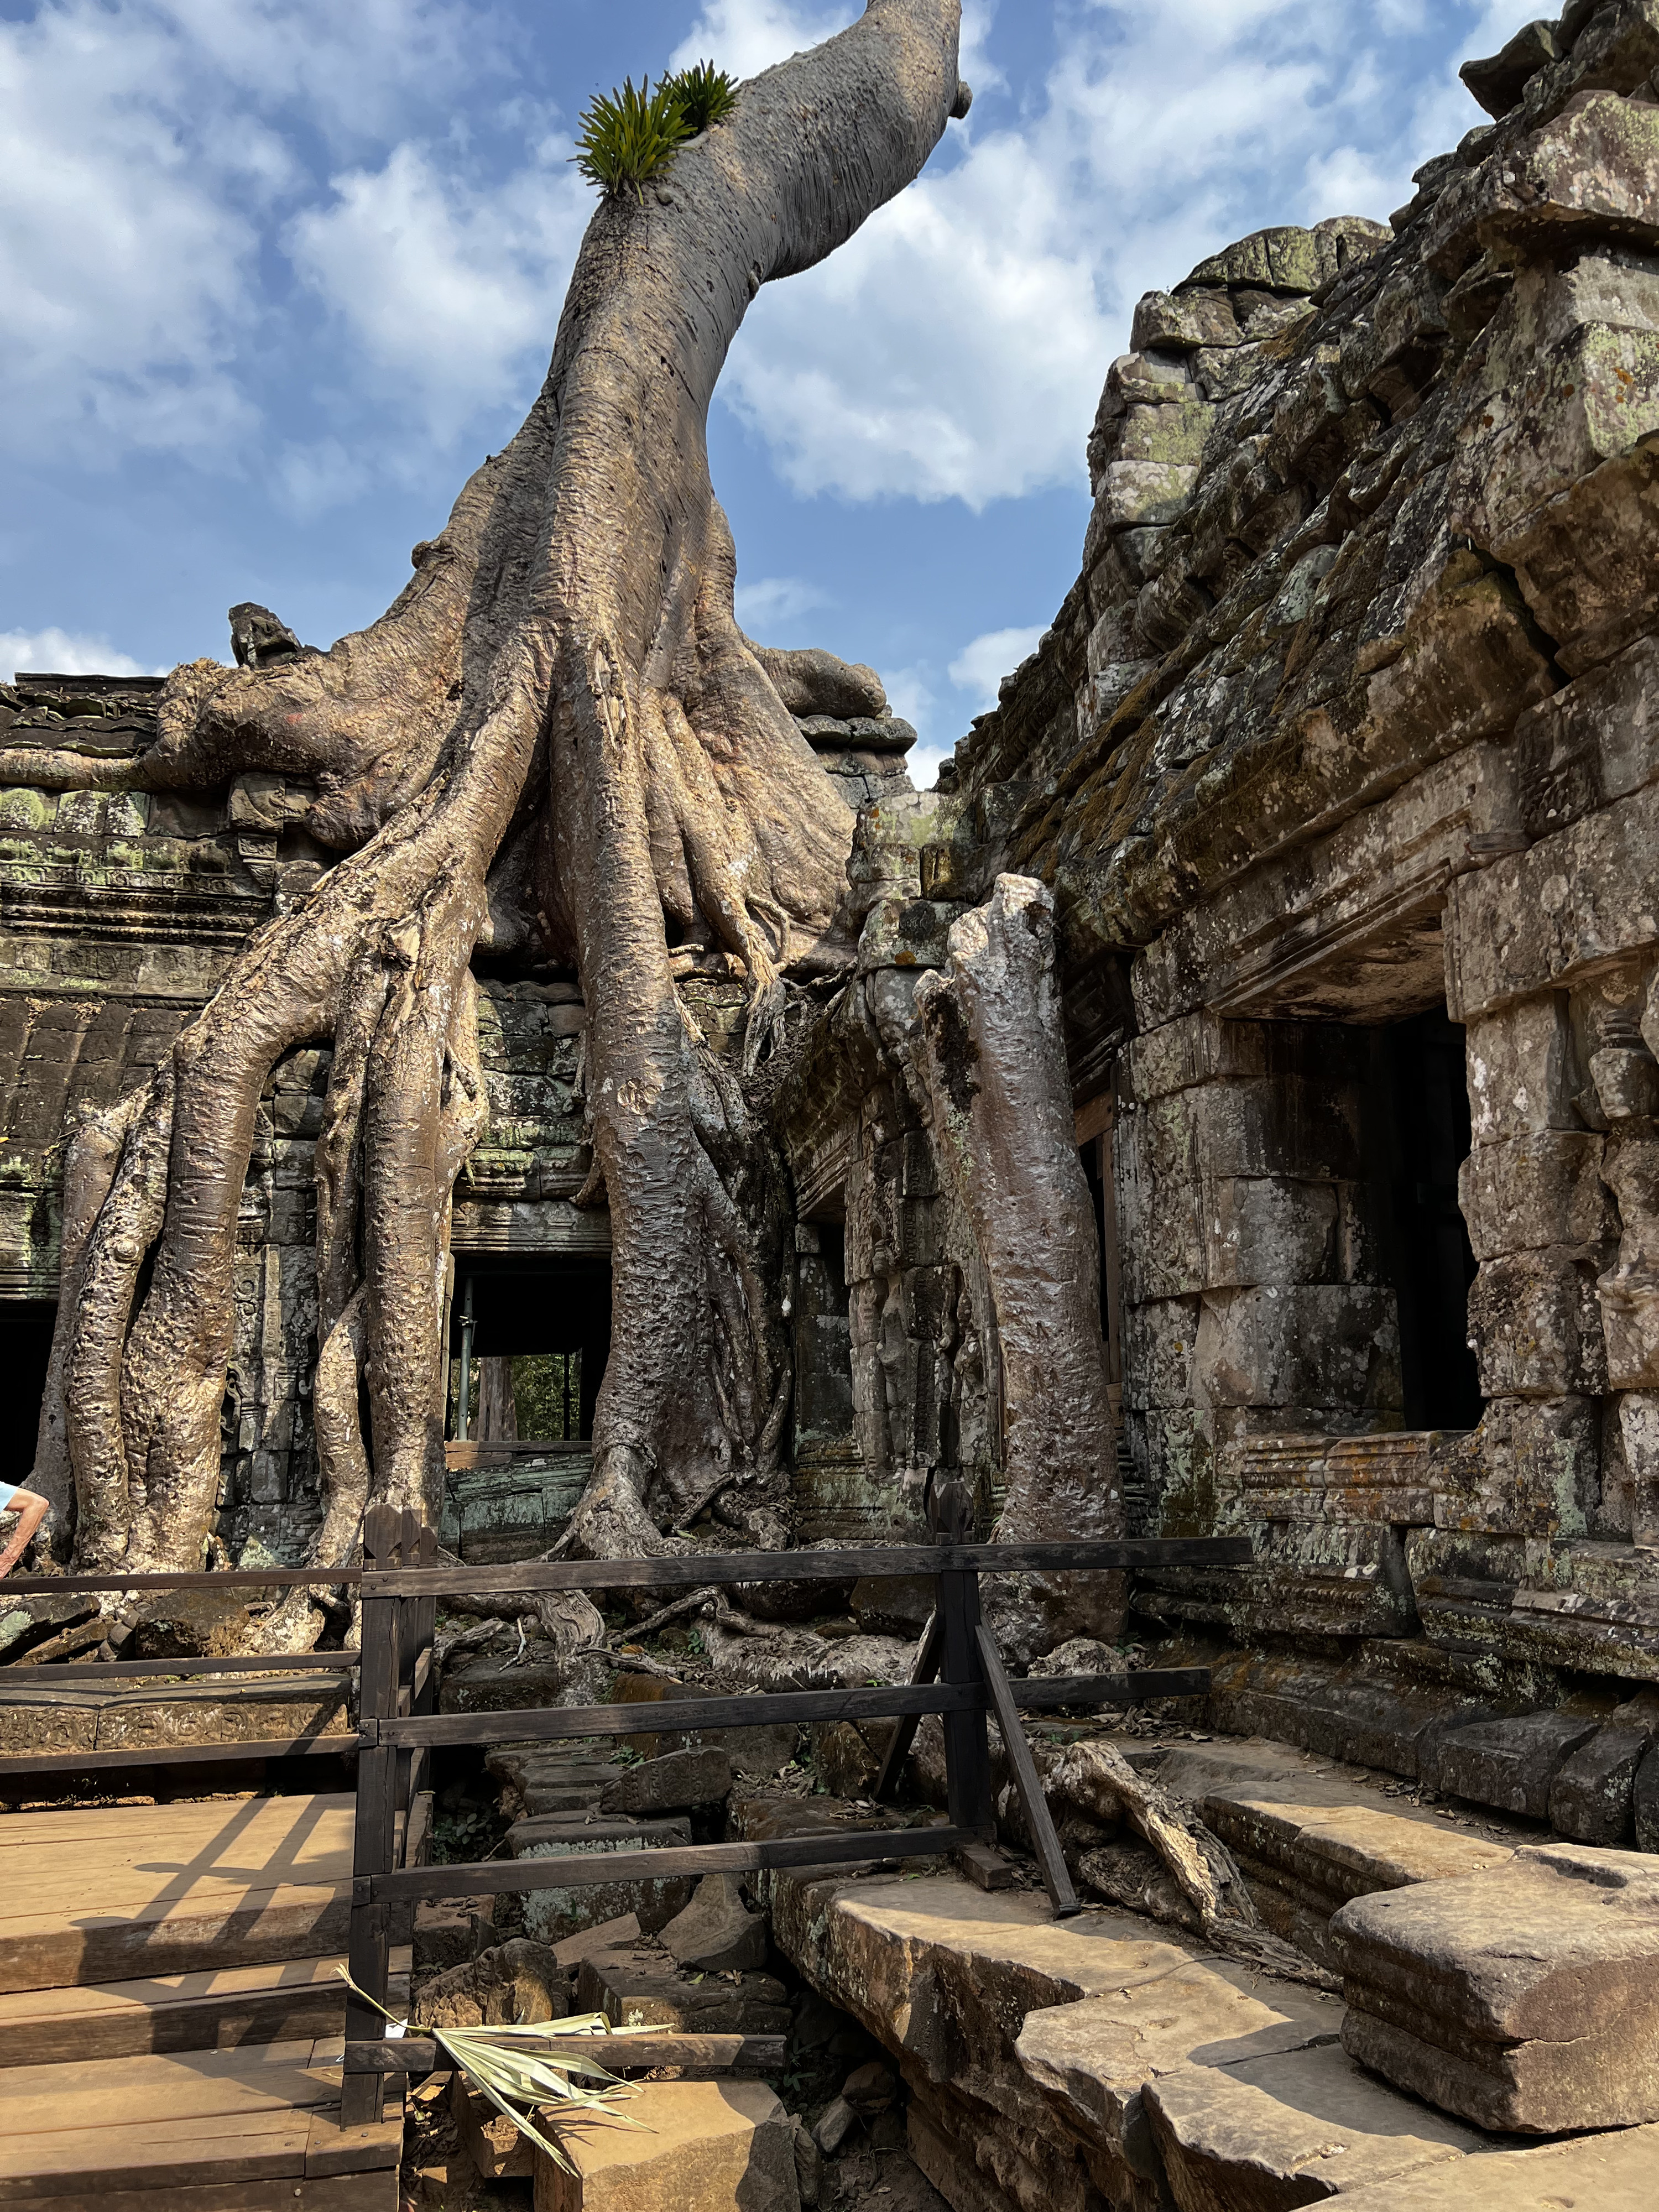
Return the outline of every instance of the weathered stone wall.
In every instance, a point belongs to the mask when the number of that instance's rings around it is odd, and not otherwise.
[[[42,1311],[57,1299],[63,1140],[77,1109],[107,1106],[148,1077],[254,929],[312,886],[334,856],[295,829],[282,778],[252,774],[209,794],[0,790],[0,1298]],[[268,1083],[239,1222],[235,1337],[224,1403],[220,1534],[235,1557],[249,1547],[296,1559],[321,1513],[309,1408],[316,1351],[314,1150],[331,1054],[307,1049],[287,1055]],[[588,1167],[580,1085],[584,1011],[574,978],[493,973],[481,959],[480,1042],[490,1108],[489,1129],[457,1185],[453,1243],[459,1264],[469,1258],[592,1261],[610,1251],[605,1209],[574,1206]],[[51,744],[96,758],[132,757],[155,738],[161,679],[37,676],[0,688],[0,746]],[[803,1395],[800,1456],[823,1475],[824,1526],[862,1525],[869,1502],[849,1418],[845,1289],[838,1272],[819,1286],[818,1398]],[[903,761],[915,732],[896,716],[848,722],[814,717],[802,729],[854,806],[913,795]],[[717,1047],[740,1036],[745,993],[721,955],[691,946],[673,955],[682,993]],[[467,1474],[486,1520],[552,1486],[568,1506],[568,1471]],[[911,1376],[901,1353],[894,1401],[909,1403]],[[811,1278],[814,1237],[803,1230],[801,1268]]]
[[[869,1027],[1001,868],[1037,875],[1055,890],[1079,1133],[1109,1128],[1115,1179],[1124,1424],[1146,1524],[1174,1533],[1246,1528],[1258,1538],[1251,1571],[1151,1577],[1139,1595],[1146,1618],[1205,1638],[1317,1639],[1330,1668],[1388,1673],[1397,1705],[1553,1702],[1590,1677],[1659,1677],[1659,751],[1651,726],[1659,656],[1659,15],[1641,0],[1584,1],[1479,81],[1499,115],[1426,167],[1390,228],[1351,220],[1258,234],[1139,304],[1129,355],[1111,365],[1088,453],[1096,497],[1079,580],[1041,642],[924,799],[866,812],[851,872]],[[1439,1008],[1464,1030],[1470,1143],[1457,1191],[1472,1256],[1466,1319],[1485,1410],[1473,1431],[1406,1428],[1409,1355],[1396,1198],[1377,1162],[1389,1113],[1377,1041]],[[855,1365],[878,1340],[921,1354],[895,1287],[922,1253],[853,1233],[904,1202],[896,1119],[865,1092],[795,1111],[800,1160],[835,1155],[823,1124],[875,1132],[847,1182]],[[872,1428],[860,1441],[895,1476],[902,1456]]]

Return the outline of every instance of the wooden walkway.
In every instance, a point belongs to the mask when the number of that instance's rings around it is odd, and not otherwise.
[[[380,2124],[343,2131],[338,2114],[344,1990],[332,1969],[343,1953],[350,1898],[353,1802],[349,1796],[297,1796],[0,1814],[0,2203],[62,2212],[396,2212],[403,2111],[394,2089]],[[406,1977],[408,1954],[392,1962]]]

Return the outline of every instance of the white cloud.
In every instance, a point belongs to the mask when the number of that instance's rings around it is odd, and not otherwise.
[[[221,442],[247,420],[249,411],[228,370],[237,327],[247,312],[247,266],[255,235],[244,216],[221,201],[184,152],[174,111],[181,88],[177,53],[163,26],[87,4],[44,9],[33,21],[0,25],[0,108],[7,115],[7,156],[0,169],[0,298],[5,301],[6,340],[0,361],[9,440],[35,453],[61,442],[191,447]]]
[[[782,634],[798,623],[803,616],[830,605],[830,595],[819,586],[798,577],[762,579],[750,585],[738,585],[735,594],[735,610],[739,624],[749,635],[767,645],[783,641]]]
[[[333,179],[333,204],[302,212],[289,230],[289,250],[296,269],[349,330],[353,356],[390,374],[399,411],[416,414],[436,437],[447,442],[479,409],[510,398],[550,352],[559,308],[592,199],[565,161],[568,141],[550,138],[502,183],[486,188],[439,164],[430,149],[402,143],[379,168],[355,170]]]
[[[258,429],[258,346],[274,230],[289,208],[318,188],[309,169],[314,140],[344,155],[394,131],[413,100],[446,99],[503,58],[486,0],[38,0],[27,21],[0,21],[0,107],[7,119],[6,161],[0,167],[0,298],[6,304],[0,439],[36,459],[58,452],[101,460],[136,446],[218,458],[246,449]]]
[[[950,662],[948,673],[954,686],[972,696],[972,712],[986,711],[996,705],[1000,684],[1034,651],[1047,625],[1004,629],[976,636]]]
[[[149,669],[127,655],[116,650],[102,637],[68,632],[54,626],[37,632],[0,631],[0,665],[9,681],[19,670],[37,673],[135,675],[167,673],[165,669]]]
[[[806,9],[789,4],[789,0],[708,0],[696,23],[670,58],[670,68],[681,69],[702,59],[712,59],[735,77],[748,78],[847,27],[860,11],[848,5]]]
[[[762,294],[734,346],[721,392],[797,492],[963,500],[971,507],[1082,478],[1084,442],[1107,362],[1126,343],[1133,301],[1251,228],[1347,212],[1383,217],[1411,195],[1410,172],[1480,118],[1444,65],[1423,82],[1418,0],[1363,0],[1341,9],[1312,0],[1086,0],[1056,14],[1057,54],[1044,86],[1012,125],[993,100],[954,127],[920,181],[874,216],[832,262]],[[704,12],[770,59],[822,22],[774,0],[729,0]],[[1450,0],[1469,30],[1463,51],[1490,51],[1525,19],[1521,0]],[[963,70],[985,90],[997,82],[984,46],[990,9],[970,12]]]
[[[784,478],[800,493],[833,489],[859,500],[902,494],[930,501],[957,495],[975,508],[1081,472],[1082,440],[1113,346],[1096,301],[1086,240],[1030,143],[1010,131],[981,139],[955,168],[923,179],[877,214],[833,259],[805,276],[763,291],[732,349],[723,391],[729,404],[768,441]]]

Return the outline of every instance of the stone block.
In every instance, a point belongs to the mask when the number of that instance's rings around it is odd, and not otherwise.
[[[1480,1146],[1508,1139],[1557,1131],[1572,1132],[1580,1126],[1572,1099],[1582,1079],[1576,1076],[1566,999],[1552,992],[1479,1016],[1466,1013],[1466,1065],[1474,1144]]]
[[[225,1593],[200,1589],[169,1592],[151,1599],[143,1605],[123,1656],[136,1659],[193,1658],[232,1654],[243,1649],[248,1627],[248,1592]]]
[[[1600,1729],[1566,1759],[1553,1778],[1549,1794],[1548,1815],[1555,1832],[1573,1841],[1613,1848],[1627,1847],[1633,1836],[1633,1792],[1636,1776],[1651,1739],[1648,1729],[1609,1724]]]
[[[574,2009],[582,2014],[602,2012],[616,2025],[654,2027],[686,2033],[787,2034],[792,2017],[784,1985],[769,1974],[752,1971],[723,1974],[678,1969],[658,1948],[638,1948],[636,1940],[592,1951],[580,1965]]]
[[[1328,1282],[1339,1273],[1339,1196],[1337,1185],[1328,1181],[1298,1181],[1279,1176],[1236,1177],[1206,1175],[1202,1183],[1200,1217],[1203,1250],[1203,1289]]]
[[[541,2152],[535,2154],[535,2212],[799,2212],[792,2128],[787,2112],[774,2092],[763,2082],[730,2080],[708,2082],[673,2081],[641,2083],[623,2109],[635,2125],[623,2126],[602,2118],[560,2124],[561,2142],[575,2172],[566,2174]]]
[[[1198,477],[1197,467],[1190,465],[1132,460],[1109,463],[1103,471],[1091,530],[1096,532],[1164,525],[1174,521],[1186,507]]]
[[[1549,1819],[1552,1786],[1564,1762],[1597,1732],[1595,1720],[1547,1711],[1479,1723],[1449,1731],[1440,1742],[1434,1780],[1441,1792],[1540,1821]]]
[[[1538,1536],[1583,1534],[1596,1508],[1600,1491],[1601,1408],[1596,1400],[1576,1396],[1543,1399],[1495,1398],[1486,1405],[1477,1429],[1460,1437],[1444,1437],[1434,1455],[1432,1519],[1440,1529]]]
[[[1148,1501],[1151,1528],[1170,1534],[1206,1534],[1212,1526],[1217,1506],[1214,1455],[1208,1415],[1200,1407],[1187,1407],[1126,1411],[1123,1427],[1141,1489]]]
[[[1483,2147],[1477,2132],[1418,2106],[1367,2074],[1337,2045],[1324,2046],[1224,2064],[1185,2064],[1160,2074],[1146,2087],[1146,2105],[1178,2212],[1275,2212],[1456,2160]]]
[[[1659,2129],[1634,2129],[1614,2133],[1578,2136],[1560,2144],[1524,2150],[1486,2151],[1479,2158],[1412,2169],[1398,2179],[1343,2192],[1343,2212],[1565,2212],[1565,2207],[1580,2207],[1583,2212],[1650,2212],[1656,2160],[1659,2160]]]
[[[1193,1372],[1200,1308],[1198,1297],[1160,1300],[1130,1307],[1123,1319],[1123,1388],[1126,1403],[1137,1407],[1185,1407],[1192,1403]]]
[[[524,1907],[525,1932],[536,1941],[550,1945],[582,1929],[634,1912],[643,1924],[659,1929],[688,1903],[692,1885],[686,1877],[591,1882],[527,1893]],[[556,1857],[680,1845],[691,1842],[690,1822],[682,1818],[632,1821],[622,1817],[599,1821],[574,1814],[538,1815],[516,1822],[507,1833],[507,1846],[512,1856]]]
[[[1659,842],[1659,787],[1650,786],[1532,847],[1453,881],[1449,895],[1448,975],[1453,1017],[1468,1022],[1510,1000],[1571,986],[1595,969],[1659,942],[1659,886],[1650,858]]]
[[[1486,2129],[1536,2134],[1637,2125],[1659,2116],[1659,1866],[1644,1855],[1553,1844],[1523,1848],[1503,1868],[1369,1896],[1344,1906],[1330,1923],[1349,2007],[1340,2032],[1345,2050],[1395,2085]]]
[[[1514,739],[1522,825],[1530,839],[1540,839],[1641,787],[1659,770],[1659,734],[1654,728],[1654,701],[1659,697],[1659,641],[1648,635],[1605,663],[1588,669],[1570,684],[1527,712],[1517,720]]]
[[[1371,1286],[1297,1285],[1218,1291],[1205,1296],[1200,1325],[1195,1372],[1210,1402],[1220,1406],[1372,1407],[1395,1411],[1401,1404],[1398,1326],[1393,1291]]]
[[[1432,1784],[1441,1739],[1452,1729],[1497,1716],[1484,1700],[1392,1677],[1378,1668],[1376,1647],[1371,1646],[1345,1668],[1271,1652],[1246,1652],[1212,1668],[1212,1711],[1216,1724],[1234,1734],[1263,1735],[1328,1759],[1350,1760]]]
[[[1188,399],[1170,403],[1130,404],[1118,428],[1115,457],[1117,461],[1185,465],[1201,462],[1205,441],[1217,411],[1194,392]]]
[[[421,1988],[412,2016],[419,2026],[443,2027],[531,2024],[564,2017],[569,2008],[566,1978],[549,1947],[521,1938],[492,1948],[438,1975]]]
[[[1487,1397],[1559,1398],[1577,1395],[1601,1395],[1609,1387],[1598,1286],[1601,1262],[1595,1247],[1559,1244],[1484,1262],[1468,1293],[1468,1332],[1477,1358],[1481,1392]]]
[[[486,1898],[418,1901],[415,1908],[412,1940],[414,1965],[417,1970],[435,1970],[440,1975],[473,1960],[490,1944],[492,1899]]]
[[[701,1749],[670,1753],[626,1769],[604,1787],[598,1807],[605,1814],[657,1814],[722,1802],[733,1783],[731,1760],[723,1749],[712,1746]]]
[[[1364,1172],[1359,1144],[1358,1093],[1310,1076],[1288,1072],[1261,1078],[1205,1085],[1194,1098],[1196,1154],[1207,1175],[1217,1176],[1278,1176],[1350,1182]]]
[[[660,1939],[678,1966],[708,1972],[725,1973],[758,1970],[766,1965],[769,1931],[764,1916],[749,1912],[743,1904],[738,1876],[732,1874],[713,1873],[702,1878],[689,1905],[663,1929]]]
[[[1239,344],[1243,337],[1226,289],[1219,286],[1212,289],[1183,289],[1178,295],[1153,291],[1142,296],[1133,318],[1131,343],[1137,355],[1149,349],[1189,351],[1200,349],[1230,349]]]
[[[1599,1174],[1604,1139],[1589,1131],[1548,1131],[1477,1146],[1460,1169],[1459,1200],[1476,1258],[1482,1261],[1558,1244],[1599,1246],[1608,1234],[1610,1213],[1607,1191]]]
[[[485,2181],[529,2179],[534,2171],[532,2143],[484,2093],[475,2087],[459,2069],[450,2075],[448,2110],[463,2144],[479,2177]]]
[[[1383,1431],[1352,1437],[1322,1434],[1269,1434],[1237,1438],[1223,1447],[1223,1468],[1248,1499],[1251,1513],[1270,1521],[1307,1520],[1382,1523],[1395,1528],[1433,1518],[1436,1474],[1447,1439],[1438,1431]]]

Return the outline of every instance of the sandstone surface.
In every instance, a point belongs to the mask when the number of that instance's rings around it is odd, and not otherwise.
[[[1544,2135],[1571,2129],[1625,2127],[1659,2118],[1659,1863],[1645,1855],[1560,1844],[1522,1848],[1507,1863],[1474,1874],[1373,1894],[1343,1907],[1330,1925],[1349,2008],[1341,2028],[1344,2049],[1397,2086],[1487,2128]]]

